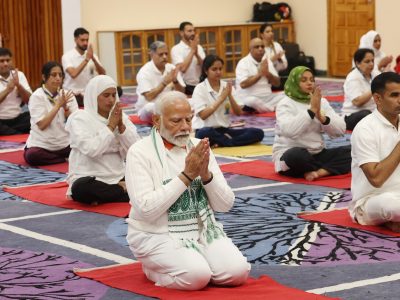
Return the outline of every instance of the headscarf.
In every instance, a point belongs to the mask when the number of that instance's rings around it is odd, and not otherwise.
[[[101,116],[98,112],[98,104],[97,99],[100,94],[104,91],[109,88],[118,88],[115,82],[110,76],[104,75],[98,75],[91,79],[86,87],[84,97],[84,111],[90,115],[91,117],[104,123],[108,123],[108,120]],[[119,102],[119,98],[116,92],[116,102]]]
[[[360,38],[360,41],[359,48],[367,48],[373,50],[375,57],[378,53],[379,55],[380,50],[373,47],[375,37],[379,34],[379,33],[373,30],[370,30]]]
[[[302,91],[300,87],[300,81],[302,76],[305,71],[311,71],[308,67],[302,66],[297,66],[291,70],[284,87],[284,91],[286,95],[295,101],[308,104],[310,101],[310,96],[309,94]]]

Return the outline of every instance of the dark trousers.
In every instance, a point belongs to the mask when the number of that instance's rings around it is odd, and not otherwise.
[[[344,118],[346,125],[346,129],[352,131],[359,121],[368,115],[372,113],[371,112],[370,110],[361,110],[363,111],[356,112],[349,115]]]
[[[188,85],[186,85],[185,88],[185,94],[188,96],[192,96],[194,90],[196,86]]]
[[[308,172],[315,171],[322,168],[328,171],[332,175],[337,175],[349,173],[351,169],[351,146],[344,146],[336,148],[322,150],[320,153],[313,155],[308,152],[306,148],[295,147],[288,150],[282,155],[281,160],[283,160],[290,169],[289,170],[280,172],[283,175],[294,177],[304,177],[304,174]]]
[[[211,146],[216,144],[221,147],[225,147],[240,146],[247,145],[262,141],[264,134],[263,130],[256,128],[250,128],[236,129],[220,127],[218,128],[209,127],[205,127],[197,130],[195,136],[200,139],[208,137]]]
[[[29,112],[25,112],[13,119],[1,120],[0,121],[0,135],[13,135],[18,134],[29,133],[30,131],[30,116]]]
[[[24,158],[26,162],[30,165],[34,166],[49,165],[54,164],[61,163],[65,162],[68,157],[71,150],[70,146],[68,146],[60,150],[52,151],[44,149],[45,148],[36,147],[24,148]]]
[[[94,177],[89,176],[77,179],[73,184],[71,189],[72,195],[73,200],[79,202],[87,204],[97,203],[98,204],[116,202],[129,202],[129,196],[120,185],[116,184],[108,184],[98,180]]]

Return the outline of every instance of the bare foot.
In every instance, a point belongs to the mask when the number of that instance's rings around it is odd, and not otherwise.
[[[400,232],[400,222],[387,222],[383,224],[383,226],[394,232]]]
[[[125,181],[121,181],[117,184],[122,187],[125,192],[127,192],[126,184]]]
[[[308,181],[313,181],[318,178],[319,178],[319,175],[317,171],[310,171],[312,172],[308,172],[304,174],[304,178]]]

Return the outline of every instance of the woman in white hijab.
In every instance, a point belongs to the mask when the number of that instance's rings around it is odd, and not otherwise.
[[[66,127],[70,134],[70,142],[71,152],[69,158],[69,174],[67,180],[69,187],[67,195],[71,196],[73,200],[89,204],[97,204],[109,202],[130,202],[126,189],[124,179],[126,153],[131,145],[140,139],[135,127],[121,109],[117,92],[117,87],[112,78],[106,75],[99,75],[90,80],[85,90],[84,103],[84,110],[80,110],[71,115],[67,122]]]
[[[381,38],[378,32],[374,31],[375,30],[370,30],[360,38],[360,43],[359,48],[368,48],[374,51],[374,53],[375,65],[378,70],[382,72],[391,70],[390,69],[390,65],[393,60],[393,56],[387,56],[384,52],[380,50],[381,46]]]

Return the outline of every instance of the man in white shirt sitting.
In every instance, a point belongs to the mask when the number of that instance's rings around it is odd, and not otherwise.
[[[185,85],[181,76],[179,67],[176,67],[172,64],[168,63],[168,49],[166,44],[161,41],[155,41],[150,46],[150,52],[151,60],[144,65],[139,71],[137,75],[137,88],[136,92],[138,96],[138,100],[136,105],[139,117],[142,121],[151,122],[154,111],[154,103],[165,93],[172,90],[184,91]]]
[[[363,225],[384,225],[394,231],[400,232],[400,142],[399,125],[400,103],[400,75],[392,72],[384,72],[374,78],[371,84],[371,88],[377,109],[360,121],[355,128],[351,136],[352,152],[352,180],[351,189],[353,198],[349,206],[350,214],[355,221]]]
[[[260,113],[274,111],[277,104],[283,97],[283,93],[272,93],[271,86],[279,86],[280,80],[279,76],[275,69],[271,60],[267,57],[263,59],[265,52],[265,47],[263,41],[259,38],[255,38],[250,41],[250,53],[239,61],[236,68],[236,79],[237,97],[246,107],[244,110],[256,111]]]
[[[180,70],[183,74],[183,79],[186,85],[185,92],[188,96],[192,95],[195,87],[199,82],[203,60],[205,57],[205,53],[201,45],[199,45],[199,36],[195,33],[195,29],[192,23],[188,22],[182,22],[179,27],[181,39],[180,43],[171,48],[171,54],[172,62],[175,66],[179,66]]]
[[[221,224],[215,220],[214,211],[227,212],[232,206],[235,198],[222,173],[209,147],[208,139],[190,139],[192,113],[190,105],[185,94],[173,91],[164,94],[156,103],[153,128],[150,135],[132,146],[128,152],[125,179],[132,208],[128,220],[128,230],[127,241],[137,260],[141,261],[143,270],[149,280],[153,281],[156,285],[174,289],[197,290],[204,288],[210,281],[215,285],[235,286],[243,284],[246,280],[250,269],[250,265],[240,251],[225,234]]]
[[[12,135],[16,134],[29,133],[30,129],[30,116],[28,111],[22,112],[21,105],[22,103],[27,104],[32,91],[24,74],[16,69],[13,71],[12,62],[12,54],[10,50],[6,48],[0,48],[0,135]]]
[[[79,27],[74,32],[74,38],[76,45],[74,48],[67,52],[62,57],[62,63],[65,73],[64,88],[73,91],[79,105],[79,106],[83,106],[83,97],[86,86],[91,79],[97,75],[103,75],[106,73],[104,68],[100,62],[97,56],[93,51],[92,45],[89,42],[89,33],[86,29]]]

